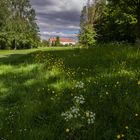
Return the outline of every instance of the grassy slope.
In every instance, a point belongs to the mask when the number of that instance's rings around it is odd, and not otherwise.
[[[57,64],[58,69],[56,68],[48,70],[46,64],[42,63],[37,63],[34,59],[33,54],[36,54],[36,50],[14,51],[0,51],[0,138],[11,140],[23,140],[27,139],[32,140],[57,140],[75,139],[86,140],[110,140],[117,139],[117,135],[124,133],[126,140],[136,139],[140,137],[140,128],[139,126],[140,120],[137,116],[140,112],[140,86],[137,84],[140,79],[140,54],[135,48],[106,47],[108,48],[80,49],[63,48],[53,49],[51,48],[47,49],[43,49],[44,54],[48,56],[48,52],[56,58],[62,58],[65,66],[64,72],[61,70],[62,66]],[[72,123],[66,123],[61,116],[61,113],[69,109],[72,105],[72,99],[74,95],[82,95],[85,97],[86,101],[82,108],[96,113],[95,125],[85,125],[81,127],[76,127],[74,130]],[[76,81],[81,81],[85,84],[83,89],[76,89],[75,86]],[[64,132],[66,128],[70,129],[69,133]],[[129,130],[124,129],[128,125]],[[45,62],[48,61],[46,58]]]

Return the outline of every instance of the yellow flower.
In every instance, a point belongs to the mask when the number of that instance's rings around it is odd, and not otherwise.
[[[106,92],[106,96],[107,95],[110,93]]]
[[[135,114],[136,118],[138,115],[139,114]]]
[[[121,134],[121,137],[124,137],[124,134]]]
[[[125,125],[125,129],[128,129],[130,127],[126,126]]]
[[[140,85],[140,79],[138,82],[138,85]]]
[[[121,135],[119,133],[117,136],[117,139],[120,139],[121,137]]]
[[[67,127],[66,132],[68,133],[70,131]]]
[[[86,112],[86,117],[89,117],[90,116],[89,112]]]
[[[116,84],[118,85],[119,84],[118,80]]]

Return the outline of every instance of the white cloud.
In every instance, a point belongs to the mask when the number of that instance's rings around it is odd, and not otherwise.
[[[79,24],[80,14],[83,6],[85,5],[86,1],[87,0],[31,0],[33,7],[36,11],[37,17],[37,21],[38,25],[40,28],[41,33],[43,36],[43,37],[48,35],[57,35],[57,31],[58,31],[60,36],[74,36],[71,34],[66,33],[66,29],[69,33],[69,31],[78,32],[79,28]],[[44,34],[44,31],[47,31],[46,34]],[[64,31],[65,29],[65,33]]]
[[[50,36],[54,36],[67,37],[76,37],[78,35],[76,34],[69,34],[61,32],[50,32],[44,31],[46,32],[42,32],[43,37],[45,35]]]

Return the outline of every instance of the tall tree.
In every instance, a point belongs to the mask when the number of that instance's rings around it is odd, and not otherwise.
[[[86,6],[85,7],[84,6],[81,14],[80,23],[80,27],[79,40],[80,43],[87,46],[88,47],[90,47],[94,45],[96,41],[95,40],[96,36],[96,32],[94,26],[94,18],[96,15],[96,11],[95,7],[96,7],[97,0],[94,3],[89,1],[88,2]]]
[[[83,29],[83,33],[82,31],[79,37],[79,42],[84,45],[86,46],[84,47],[93,47],[94,46],[96,42],[95,37],[96,39],[96,31],[94,30],[92,25],[90,24],[86,24]]]
[[[60,37],[58,36],[56,37],[55,46],[60,46]]]
[[[4,22],[4,26],[2,28],[2,33],[5,33],[5,36],[7,40],[9,43],[8,45],[15,49],[18,48],[27,48],[34,47],[35,45],[36,40],[38,40],[38,28],[36,22],[35,15],[36,17],[34,9],[33,10],[31,6],[29,0],[6,0],[6,3],[4,3],[4,6],[6,6],[8,10],[9,14],[6,18]],[[4,15],[3,17],[5,17]]]
[[[108,8],[110,9],[109,12],[110,17],[114,23],[118,28],[117,27],[117,31],[120,31],[120,35],[122,35],[128,39],[126,40],[133,40],[140,39],[140,0],[132,0],[134,1],[128,0],[108,0]]]
[[[137,38],[139,41],[140,39],[140,0],[132,0],[134,1],[128,0],[92,0],[95,2],[89,7],[84,7],[82,12],[81,15],[81,22],[80,27],[81,25],[80,34],[84,33],[83,32],[84,26],[88,23],[89,23],[93,24],[93,28],[97,33],[98,36],[96,38],[98,42],[102,42],[119,41],[135,42]],[[88,17],[88,22],[85,22],[85,17]]]

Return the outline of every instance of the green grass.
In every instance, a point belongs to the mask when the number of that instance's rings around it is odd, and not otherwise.
[[[0,51],[0,140],[78,140],[115,140],[119,139],[124,140],[138,140],[140,137],[140,86],[138,82],[140,79],[140,52],[137,51],[137,48],[129,47],[105,46],[107,47],[97,47],[90,49],[68,48],[42,48],[30,50]],[[61,114],[64,112],[69,111],[72,106],[79,107],[81,116],[72,119],[67,122]],[[89,117],[86,113],[89,111],[95,113],[95,118],[94,123],[88,124],[87,121]],[[83,95],[85,102],[84,104],[76,104],[73,97]],[[83,83],[83,87],[76,87],[77,83],[81,81]],[[82,119],[81,115],[86,118],[87,119]]]

